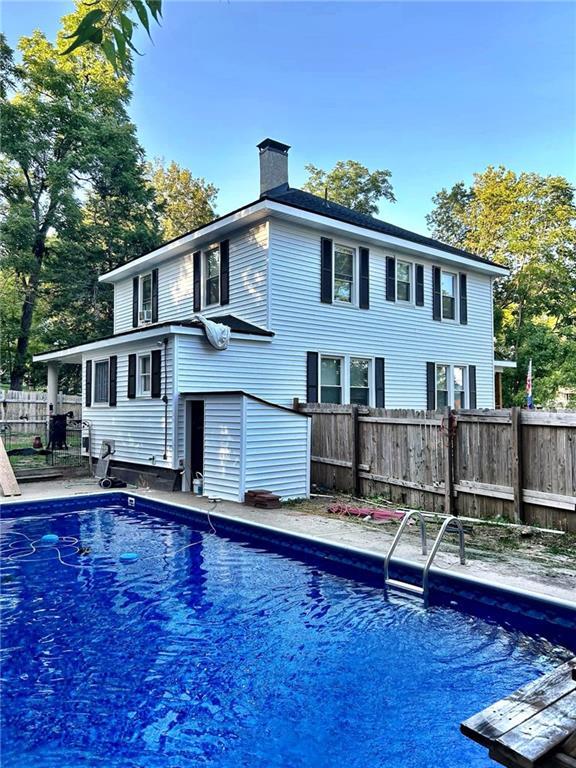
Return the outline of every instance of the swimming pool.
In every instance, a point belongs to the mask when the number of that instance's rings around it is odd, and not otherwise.
[[[193,514],[137,497],[132,507],[125,493],[48,502],[4,504],[2,515],[2,768],[102,767],[151,768],[278,766],[350,767],[490,766],[482,749],[458,733],[460,721],[572,655],[555,641],[575,642],[576,615],[569,608],[488,590],[473,583],[434,575],[430,586],[437,603],[425,611],[419,600],[383,594],[380,563],[369,557],[213,517],[211,527],[203,514]],[[57,545],[42,545],[38,540],[48,532],[61,537]],[[123,565],[119,558],[125,551],[138,553],[138,561]]]

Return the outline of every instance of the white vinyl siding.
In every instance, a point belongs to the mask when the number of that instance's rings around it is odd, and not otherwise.
[[[229,236],[230,285],[230,303],[223,307],[218,303],[205,309],[206,315],[233,314],[247,321],[263,327],[268,327],[269,308],[268,303],[268,223],[263,223]],[[191,251],[158,265],[158,322],[189,319],[193,316],[193,260]],[[132,276],[120,280],[114,284],[114,334],[132,330]],[[212,243],[206,243],[207,248]]]
[[[209,396],[205,400],[204,465],[204,495],[217,497],[230,500],[238,500],[240,483],[242,426],[242,405],[240,396]]]

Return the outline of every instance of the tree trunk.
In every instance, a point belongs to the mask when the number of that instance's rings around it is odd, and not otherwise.
[[[20,320],[20,326],[10,384],[11,390],[21,390],[26,369],[28,351],[34,311],[38,295],[42,265],[46,249],[45,237],[39,234],[34,247],[34,254],[35,258],[33,270],[30,275],[28,285],[25,291]]]

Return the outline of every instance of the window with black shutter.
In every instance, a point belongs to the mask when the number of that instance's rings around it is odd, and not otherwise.
[[[201,311],[201,252],[198,251],[193,254],[193,310],[195,313]]]
[[[228,305],[230,300],[229,275],[229,240],[225,240],[220,243],[220,305]]]
[[[396,259],[393,257],[386,257],[386,300],[391,301],[396,301]]]
[[[332,303],[333,297],[333,243],[331,239],[325,238],[321,238],[321,302],[326,303]]]
[[[92,361],[88,359],[85,363],[85,407],[91,407],[92,399]]]
[[[136,396],[136,376],[137,354],[130,354],[128,357],[128,368],[127,391],[127,397],[130,399],[134,399]]]
[[[385,406],[385,359],[378,356],[375,360],[375,407],[384,408]]]
[[[156,323],[158,320],[158,268],[152,270],[151,277],[151,322]]]
[[[109,359],[109,398],[108,402],[110,406],[117,406],[117,356],[111,356]]]
[[[317,352],[307,352],[307,388],[306,386],[307,394],[307,402],[312,403],[318,403],[318,362],[319,356]]]
[[[161,350],[154,350],[151,354],[151,398],[160,398],[162,393],[161,376],[161,370],[162,354]]]
[[[133,278],[133,292],[132,315],[132,326],[136,328],[139,324],[139,311],[140,307],[139,298],[139,288],[140,278],[137,276]]]
[[[433,362],[426,362],[426,378],[427,400],[427,410],[436,410],[436,364]]]
[[[359,269],[359,307],[363,309],[369,309],[369,303],[370,288],[369,283],[369,249],[364,247],[359,247],[359,258],[360,262]]]
[[[472,409],[477,409],[477,395],[476,372],[476,366],[471,364],[468,368],[469,401],[470,401],[469,407]]]
[[[440,322],[442,318],[442,304],[441,281],[441,269],[433,265],[432,270],[433,305],[433,319]]]
[[[463,273],[460,273],[459,278],[459,300],[460,306],[459,308],[460,324],[467,324],[468,322],[467,288],[467,275]]]
[[[415,302],[417,306],[424,306],[424,267],[420,264],[415,264]]]

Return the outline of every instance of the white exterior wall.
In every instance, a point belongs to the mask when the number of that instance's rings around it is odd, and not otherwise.
[[[355,246],[370,246],[370,310],[344,304],[323,304],[320,300],[320,232],[273,219],[270,225],[271,292],[272,299],[271,328],[277,333],[273,343],[276,356],[294,382],[290,395],[306,400],[306,351],[364,357],[381,356],[385,358],[386,408],[426,408],[426,361],[459,365],[477,365],[477,407],[493,407],[494,392],[491,277],[461,267],[468,277],[468,325],[452,321],[433,321],[432,316],[432,265],[443,266],[437,261],[410,257],[357,240],[331,235],[335,242]],[[406,305],[385,300],[386,255],[424,265],[424,306]],[[459,271],[453,265],[448,271]]]
[[[221,396],[209,397],[205,399],[204,464],[204,495],[217,497],[229,500],[240,500],[241,480],[242,417],[242,396]]]
[[[128,399],[127,394],[128,370],[128,355],[134,353],[143,353],[162,348],[164,356],[164,346],[160,347],[155,339],[148,342],[131,342],[105,351],[99,350],[84,354],[82,366],[83,371],[82,402],[85,403],[85,361],[92,360],[94,382],[94,363],[99,360],[107,359],[110,355],[117,355],[117,405],[112,407],[106,404],[94,404],[90,407],[83,406],[82,417],[92,424],[92,455],[98,457],[102,440],[114,439],[116,444],[115,460],[141,464],[151,466],[172,467],[174,454],[173,447],[174,442],[172,397],[173,387],[173,356],[174,342],[170,340],[167,347],[167,392],[169,400],[167,423],[168,427],[167,460],[163,459],[164,445],[165,406],[161,398],[139,397]],[[164,392],[164,359],[162,365],[162,395]]]
[[[273,407],[246,397],[245,406],[246,429],[245,436],[245,467],[244,490],[265,488],[284,498],[309,497],[309,471],[310,465],[309,454],[310,418]]]
[[[268,224],[264,223],[244,230],[230,238],[230,301],[228,305],[215,307],[205,310],[206,316],[232,314],[256,325],[267,326],[269,313],[267,287],[268,243]],[[192,319],[193,313],[193,251],[174,258],[158,266],[158,322]],[[114,285],[114,334],[132,329],[132,292],[133,276],[119,280]],[[216,241],[209,241],[202,246],[195,247],[194,251],[201,250]],[[143,274],[149,273],[149,268]]]

